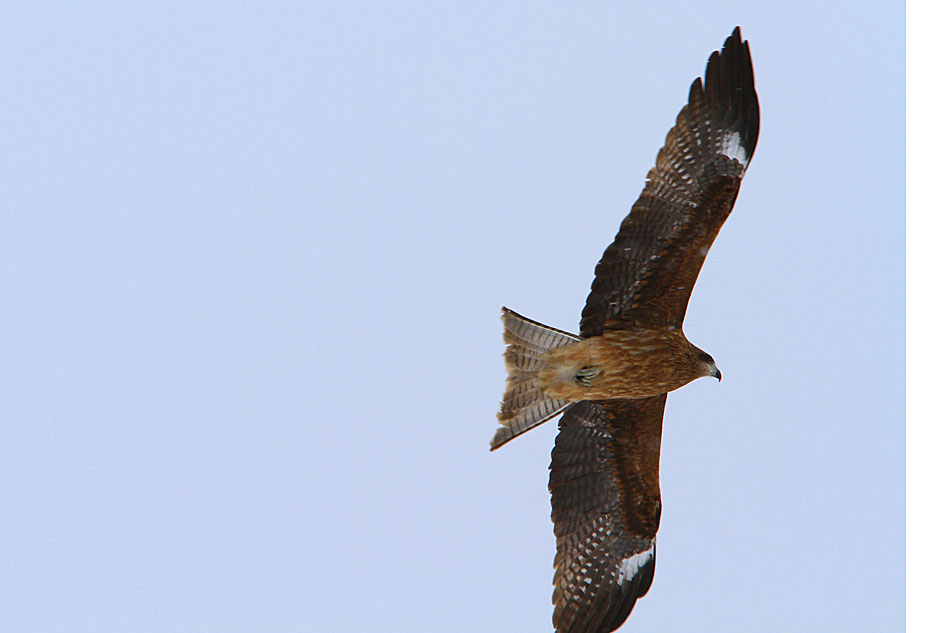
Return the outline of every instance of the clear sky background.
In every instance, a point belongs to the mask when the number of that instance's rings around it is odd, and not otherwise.
[[[0,442],[0,631],[146,631],[509,632],[550,630],[553,541],[546,483],[556,423],[550,423],[489,454],[504,377],[499,307],[575,332],[596,263],[636,196],[691,83],[737,23],[751,44],[762,117],[759,144],[736,205],[700,275],[684,325],[689,338],[716,358],[724,381],[699,380],[669,397],[660,470],[664,505],[653,588],[635,608],[623,631],[894,632],[904,626],[904,6],[900,2],[390,3],[20,3],[2,10],[2,213],[0,217],[0,391],[4,422]]]

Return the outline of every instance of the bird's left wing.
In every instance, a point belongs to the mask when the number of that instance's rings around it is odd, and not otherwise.
[[[553,601],[555,608],[553,622],[557,633],[606,633],[619,627],[628,616],[638,598],[647,593],[653,578],[656,534],[660,518],[659,459],[662,420],[666,398],[665,394],[641,400],[582,401],[571,405],[562,416],[552,457],[549,486],[552,497],[552,518],[557,541]]]
[[[697,78],[691,86],[688,101],[679,114],[648,176],[644,189],[596,267],[594,282],[582,315],[580,333],[584,338],[602,334],[605,329],[622,328],[638,323],[680,327],[693,286],[709,248],[733,207],[743,175],[758,142],[759,112],[749,48],[737,27],[720,51],[713,52],[708,61],[704,81]]]

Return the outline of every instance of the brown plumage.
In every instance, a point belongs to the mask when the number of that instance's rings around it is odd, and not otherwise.
[[[721,377],[711,356],[688,341],[681,329],[691,291],[710,247],[733,206],[758,138],[759,112],[749,48],[737,27],[720,51],[709,56],[704,81],[697,78],[691,86],[687,105],[681,110],[641,194],[597,266],[577,336],[543,325],[503,308],[508,378],[492,450],[563,411],[551,462],[550,487],[557,548],[554,583],[554,625],[559,633],[605,633],[618,628],[652,583],[660,505],[658,471],[662,421],[667,393],[703,376]]]
[[[679,329],[637,327],[632,329],[609,330],[598,336],[589,338],[549,351],[544,358],[544,364],[538,375],[538,381],[543,392],[551,397],[573,402],[588,400],[619,398],[643,398],[663,394],[678,388],[697,378],[719,373],[711,358],[688,341]]]

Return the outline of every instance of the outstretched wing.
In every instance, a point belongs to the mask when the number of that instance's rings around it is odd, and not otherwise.
[[[582,338],[599,335],[606,329],[624,328],[634,323],[681,326],[693,286],[709,248],[733,207],[745,169],[753,154],[758,136],[759,112],[749,48],[737,27],[719,52],[712,53],[706,67],[705,84],[698,77],[691,86],[687,105],[681,110],[649,174],[644,190],[623,222],[613,243],[606,249],[595,271],[595,278],[582,316],[580,330]]]
[[[640,400],[584,401],[571,405],[562,416],[552,457],[549,486],[552,497],[552,517],[557,542],[553,596],[554,610],[553,623],[557,633],[606,633],[619,627],[630,613],[636,600],[647,592],[653,579],[656,534],[660,519],[659,460],[662,420],[666,399],[664,395]]]

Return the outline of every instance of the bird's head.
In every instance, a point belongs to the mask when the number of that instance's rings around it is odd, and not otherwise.
[[[722,374],[716,365],[714,360],[711,355],[702,350],[695,348],[697,353],[697,369],[699,373],[699,377],[709,376],[714,377],[721,382]]]

